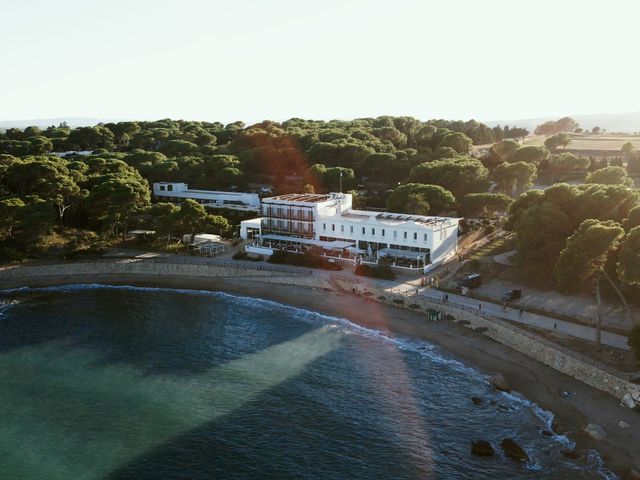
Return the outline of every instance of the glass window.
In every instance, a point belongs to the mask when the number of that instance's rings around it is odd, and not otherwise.
[[[381,232],[381,236],[384,237],[385,235],[385,229],[382,229]]]
[[[165,186],[161,186],[158,188],[162,191],[165,191]]]
[[[344,232],[344,225],[341,225],[340,227],[340,231],[343,232]]]
[[[397,231],[394,230],[393,233],[393,237],[394,239],[397,238]]]
[[[352,235],[354,231],[354,227],[352,226],[350,226],[350,232]]]
[[[362,227],[362,233],[364,236],[365,232],[365,227]]]
[[[423,239],[426,243],[428,239],[428,234],[425,233],[423,236]]]
[[[375,234],[375,228],[372,228],[371,231],[371,235],[374,236]]]
[[[413,237],[414,240],[417,240],[418,235],[417,232],[414,232]]]
[[[173,189],[173,185],[168,185],[167,188],[168,191],[172,191]]]
[[[332,224],[331,229],[333,231],[335,231],[335,224]]]
[[[326,223],[323,223],[323,230],[326,230]]]
[[[403,238],[406,239],[407,239],[407,232],[405,231],[403,235]]]

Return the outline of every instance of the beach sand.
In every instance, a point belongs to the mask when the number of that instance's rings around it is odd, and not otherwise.
[[[33,287],[80,283],[94,283],[224,291],[229,293],[266,299],[293,306],[347,319],[362,326],[391,332],[397,335],[422,339],[441,347],[444,355],[458,360],[485,373],[501,372],[506,376],[513,390],[546,410],[553,412],[561,429],[576,443],[576,450],[593,449],[598,451],[608,467],[622,478],[626,478],[631,465],[640,461],[640,413],[621,406],[615,398],[554,370],[514,350],[450,321],[430,322],[421,314],[403,309],[379,304],[361,297],[319,289],[264,283],[258,281],[180,277],[101,275],[100,276],[48,277],[31,281],[28,286]],[[581,429],[589,423],[599,424],[608,434],[604,441],[596,441],[585,435]],[[622,419],[630,428],[621,429],[617,424]],[[572,396],[565,398],[560,394],[564,391],[572,392]],[[22,285],[1,285],[3,289]]]

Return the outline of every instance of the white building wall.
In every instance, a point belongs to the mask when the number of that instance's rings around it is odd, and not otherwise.
[[[153,184],[153,196],[158,197],[188,199],[193,199],[202,203],[206,206],[208,205],[220,208],[253,209],[260,209],[260,200],[258,194],[249,193],[200,190],[193,190],[189,189],[187,184],[176,182],[157,182]],[[239,202],[237,203],[224,203],[227,202]]]

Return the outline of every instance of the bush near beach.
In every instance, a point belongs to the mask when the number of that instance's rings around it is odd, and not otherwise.
[[[250,255],[245,251],[238,251],[232,255],[232,259],[237,260],[251,261],[258,262],[263,261],[263,257],[260,255],[256,256],[252,256]]]
[[[388,280],[394,280],[396,277],[392,269],[387,265],[381,265],[373,266],[362,264],[356,266],[355,270],[355,274],[358,275]]]
[[[326,269],[327,270],[338,271],[343,270],[341,266],[335,263],[328,261],[326,258],[308,253],[299,254],[283,251],[275,251],[269,258],[267,262],[277,264],[283,264],[295,266],[300,266],[310,268]]]

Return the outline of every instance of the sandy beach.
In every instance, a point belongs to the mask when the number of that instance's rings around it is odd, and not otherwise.
[[[48,277],[31,281],[28,286],[33,287],[80,283],[94,283],[223,291],[234,294],[262,298],[346,319],[363,326],[391,332],[396,335],[422,339],[442,347],[442,353],[486,373],[501,372],[506,376],[514,391],[555,414],[560,431],[565,432],[576,444],[576,450],[593,449],[599,452],[607,467],[623,478],[627,478],[630,466],[640,461],[640,414],[620,406],[616,399],[552,369],[522,354],[450,321],[428,322],[423,315],[407,310],[379,304],[363,298],[322,289],[277,285],[246,280],[227,280],[186,277],[131,276],[119,275]],[[594,423],[602,426],[608,435],[604,441],[595,441],[583,433],[581,429],[589,423]],[[629,428],[620,428],[617,423],[622,420],[628,424]],[[4,284],[2,288],[25,286]],[[561,393],[565,391],[572,394],[565,398]]]

